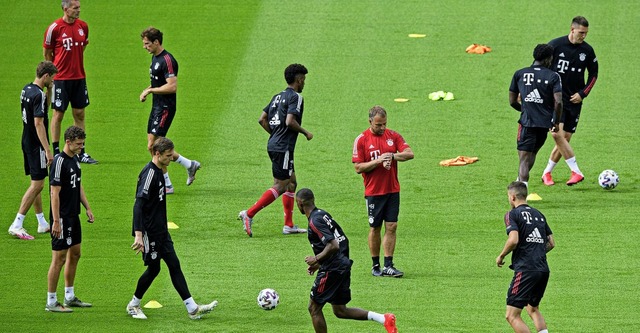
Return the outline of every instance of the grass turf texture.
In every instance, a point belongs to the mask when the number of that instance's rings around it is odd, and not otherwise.
[[[310,332],[312,328],[306,308],[312,278],[305,274],[304,256],[312,252],[304,236],[281,236],[281,200],[257,214],[253,239],[245,236],[235,214],[253,203],[271,183],[270,164],[265,151],[267,137],[255,120],[271,96],[285,86],[281,71],[290,63],[301,62],[310,69],[305,90],[306,112],[303,125],[315,134],[312,141],[299,140],[296,161],[299,186],[315,190],[318,206],[331,212],[350,238],[353,264],[351,306],[396,313],[401,332],[510,332],[504,318],[504,299],[512,271],[495,268],[494,260],[505,240],[502,217],[508,206],[504,187],[518,175],[515,142],[517,113],[507,105],[508,87],[513,71],[530,64],[534,45],[568,33],[571,17],[580,14],[591,20],[588,42],[594,46],[600,62],[600,79],[586,101],[579,129],[572,143],[586,181],[570,189],[561,183],[570,175],[562,161],[554,175],[559,185],[547,188],[537,181],[552,147],[549,138],[532,173],[531,189],[545,200],[532,203],[547,215],[559,245],[549,256],[552,275],[541,309],[552,332],[616,332],[640,330],[640,321],[635,314],[640,278],[636,227],[638,194],[637,95],[630,89],[639,80],[635,25],[640,5],[633,2],[508,2],[504,1],[394,2],[193,1],[156,6],[120,1],[101,2],[83,1],[81,17],[89,23],[91,43],[84,55],[91,103],[87,110],[88,152],[101,162],[96,166],[83,165],[83,183],[96,217],[95,225],[83,224],[83,253],[75,284],[77,296],[95,306],[64,316],[45,312],[46,276],[50,260],[49,238],[40,234],[31,243],[4,236],[0,243],[1,314],[4,331],[44,331],[59,325],[71,330],[120,331]],[[189,321],[165,267],[142,301],[157,300],[165,307],[146,310],[149,321],[135,321],[123,312],[144,266],[129,248],[133,199],[137,174],[148,160],[145,129],[151,102],[138,103],[139,92],[148,85],[149,55],[142,48],[139,32],[151,24],[165,32],[164,46],[180,61],[178,111],[169,135],[179,152],[204,164],[193,186],[185,187],[185,170],[174,164],[169,170],[177,192],[168,198],[169,217],[181,227],[171,232],[191,291],[197,302],[221,301],[219,307],[202,322]],[[361,177],[354,172],[349,158],[353,139],[368,126],[365,112],[376,103],[389,110],[389,127],[402,133],[415,152],[417,159],[400,165],[402,200],[396,263],[407,275],[401,279],[371,278]],[[57,2],[23,1],[7,7],[0,35],[7,42],[0,99],[4,162],[0,166],[1,214],[5,229],[10,225],[29,180],[21,171],[19,90],[33,78],[46,27],[62,14]],[[325,312],[329,329],[350,332],[384,331],[373,323],[337,320],[328,307]],[[258,291],[268,287],[278,290],[282,302],[275,311],[265,312],[254,303]],[[607,193],[597,186],[597,174],[611,167],[622,177],[619,187]],[[481,157],[479,163],[461,168],[439,168],[437,161],[463,154]],[[426,94],[438,90],[454,91],[454,102],[430,102]],[[471,42],[492,46],[493,52],[482,56],[463,53]],[[35,233],[35,218],[30,210],[24,225]],[[408,33],[425,33],[427,38],[409,39]],[[409,103],[393,103],[398,95],[410,99]],[[306,224],[297,212],[295,222]],[[68,114],[62,127],[72,124]]]

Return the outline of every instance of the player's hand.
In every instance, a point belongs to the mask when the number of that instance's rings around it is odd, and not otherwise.
[[[305,134],[305,138],[306,137],[308,141],[312,139],[313,138],[313,134],[312,133],[307,131]]]
[[[577,104],[581,103],[583,99],[579,93],[574,93],[570,98],[570,102],[576,104]]]
[[[146,101],[146,97],[149,93],[147,89],[144,89],[139,98],[141,103]]]
[[[309,266],[307,269],[307,273],[310,275],[314,275],[315,271],[320,267],[316,265],[312,266]]]
[[[142,237],[136,236],[134,240],[134,242],[131,246],[132,250],[136,251],[136,254],[140,253],[144,248],[144,244],[142,240]]]
[[[559,130],[559,126],[558,124],[554,124],[552,128],[551,127],[551,132],[553,133],[557,133]]]
[[[496,259],[496,262],[497,266],[501,268],[505,263],[504,260],[504,258],[500,256],[499,255]]]
[[[59,238],[61,234],[61,227],[60,222],[54,219],[51,225],[51,233],[54,238]]]
[[[92,209],[87,209],[86,212],[87,218],[88,216],[88,221],[86,222],[93,223],[95,220],[95,218],[91,210]]]
[[[50,149],[49,148],[46,152],[47,165],[48,167],[51,166],[53,159],[53,155]]]

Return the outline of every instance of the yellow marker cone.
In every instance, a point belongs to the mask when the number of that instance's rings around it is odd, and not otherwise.
[[[413,38],[422,38],[426,37],[426,34],[409,34],[408,37]]]
[[[542,199],[539,195],[535,193],[532,193],[527,196],[527,201],[541,201]]]
[[[179,229],[179,226],[173,222],[168,222],[167,225],[168,229]]]
[[[150,301],[144,305],[144,308],[162,308],[163,306],[158,302],[154,300],[152,300]]]
[[[401,103],[409,101],[409,99],[403,98],[395,98],[394,101],[397,102]]]

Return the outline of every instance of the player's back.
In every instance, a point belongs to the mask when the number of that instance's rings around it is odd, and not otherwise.
[[[549,271],[546,257],[547,237],[552,234],[545,216],[541,212],[534,208],[527,205],[521,205],[509,211],[508,216],[510,226],[507,227],[507,233],[517,228],[519,235],[519,239],[518,244],[512,255],[512,268],[517,271]]]

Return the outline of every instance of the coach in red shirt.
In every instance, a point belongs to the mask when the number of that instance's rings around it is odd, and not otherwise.
[[[52,61],[59,71],[54,80],[53,97],[51,106],[54,111],[51,123],[52,144],[54,149],[54,154],[60,153],[59,145],[61,123],[64,117],[64,113],[71,103],[74,120],[74,125],[85,130],[85,107],[89,105],[89,99],[83,61],[83,53],[89,42],[89,31],[87,23],[79,19],[80,11],[80,1],[74,0],[63,0],[61,4],[64,15],[52,23],[45,32],[43,47],[44,60]],[[83,146],[79,158],[82,163],[95,164],[99,163],[86,153]]]
[[[404,273],[394,267],[393,258],[396,241],[396,233],[400,200],[400,187],[397,176],[397,162],[413,159],[414,155],[410,147],[399,133],[386,128],[387,118],[385,109],[380,106],[375,106],[369,110],[369,118],[370,128],[366,130],[357,137],[354,142],[352,159],[357,173],[362,175],[364,179],[366,201],[370,228],[368,241],[373,263],[372,276],[379,276],[402,277]],[[381,243],[384,249],[384,266],[381,270],[379,257]],[[381,228],[383,220],[385,224],[385,233],[381,242]]]

